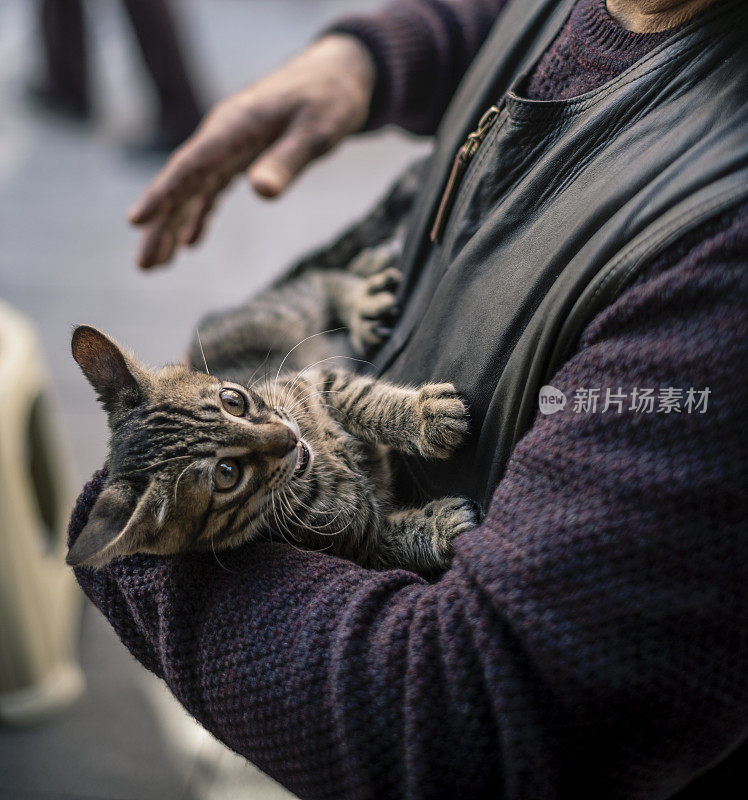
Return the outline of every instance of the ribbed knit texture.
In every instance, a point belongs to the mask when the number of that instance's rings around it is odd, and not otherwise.
[[[606,0],[581,0],[575,6],[569,19],[550,49],[545,54],[522,93],[530,99],[542,100],[565,99],[596,89],[629,67],[674,33],[677,28],[657,33],[634,33],[623,28],[607,13]]]
[[[171,558],[135,557],[114,562],[101,572],[77,569],[79,582],[136,657],[163,679],[186,708],[216,736],[304,798],[602,798],[666,798],[742,743],[748,718],[748,445],[746,364],[748,360],[748,203],[696,229],[663,252],[583,333],[577,351],[549,382],[571,396],[576,389],[710,388],[707,411],[701,413],[575,413],[569,408],[552,416],[539,416],[514,451],[482,526],[459,537],[453,567],[434,585],[404,571],[372,572],[341,560],[280,545],[254,544],[221,555],[220,564],[210,553]],[[75,540],[102,485],[101,473],[85,488],[72,515],[70,537]],[[713,775],[703,779],[697,797],[729,797]],[[738,786],[746,786],[745,746],[732,759]]]

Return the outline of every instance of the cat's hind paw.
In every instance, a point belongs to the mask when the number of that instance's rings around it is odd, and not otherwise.
[[[398,314],[397,303],[395,293],[402,278],[400,271],[392,267],[375,274],[365,280],[358,293],[352,310],[350,324],[350,339],[352,345],[358,354],[365,354],[377,347],[389,336]]]
[[[431,518],[433,527],[432,546],[434,555],[439,563],[440,568],[447,568],[454,554],[454,539],[459,535],[477,527],[480,521],[480,512],[476,503],[466,497],[448,497],[432,501],[423,508],[424,515]]]
[[[468,432],[469,424],[468,409],[451,383],[426,384],[417,392],[417,410],[420,417],[420,440],[418,444],[420,454],[429,459],[446,459],[463,442]]]

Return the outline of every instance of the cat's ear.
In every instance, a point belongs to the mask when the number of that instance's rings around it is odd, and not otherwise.
[[[70,549],[66,558],[67,563],[72,567],[85,566],[101,568],[114,558],[142,552],[146,543],[153,545],[155,532],[161,527],[163,520],[157,517],[156,499],[159,494],[153,481],[144,492],[139,498],[126,483],[115,483],[103,490],[93,507],[87,523]]]
[[[72,567],[87,566],[101,568],[114,558],[142,552],[176,553],[185,539],[191,540],[196,537],[210,503],[211,491],[199,468],[191,467],[181,472],[175,488],[170,478],[152,479],[146,490],[139,497],[126,482],[114,483],[103,490],[92,509],[88,521],[68,553],[66,561]],[[173,491],[174,503],[168,501]]]
[[[72,355],[96,391],[106,411],[112,411],[120,404],[136,404],[140,398],[140,388],[136,377],[137,369],[114,341],[93,327],[86,325],[80,325],[74,330],[71,343]]]
[[[91,510],[88,521],[67,554],[66,561],[70,566],[102,566],[119,553],[121,544],[138,504],[132,492],[127,486],[120,484],[113,484],[102,491]]]

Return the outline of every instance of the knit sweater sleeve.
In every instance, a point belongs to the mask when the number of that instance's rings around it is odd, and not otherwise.
[[[572,405],[551,416],[541,416],[517,446],[482,525],[459,538],[452,568],[431,585],[405,571],[372,572],[336,558],[272,544],[248,545],[231,553],[165,558],[136,557],[115,562],[99,573],[78,569],[80,583],[137,657],[161,676],[185,707],[214,734],[303,798],[532,797],[666,797],[740,741],[748,714],[748,582],[746,402],[746,267],[748,205],[672,247],[587,327],[577,351],[551,380],[570,397],[581,387],[632,393],[637,388],[709,389],[707,408],[670,413],[623,411],[574,412]],[[73,524],[73,535],[86,519],[83,500]]]
[[[480,47],[507,0],[399,0],[386,6],[378,13],[350,16],[340,19],[326,31],[354,35],[364,43],[371,53],[376,66],[377,80],[367,128],[375,128],[387,123],[395,123],[406,129],[419,134],[433,134],[461,78]]]

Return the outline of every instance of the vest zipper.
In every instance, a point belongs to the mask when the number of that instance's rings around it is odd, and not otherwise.
[[[467,138],[456,154],[448,180],[442,196],[430,236],[432,242],[439,244],[463,177],[477,151],[497,120],[500,110],[498,106],[492,105],[481,117],[477,127]]]

